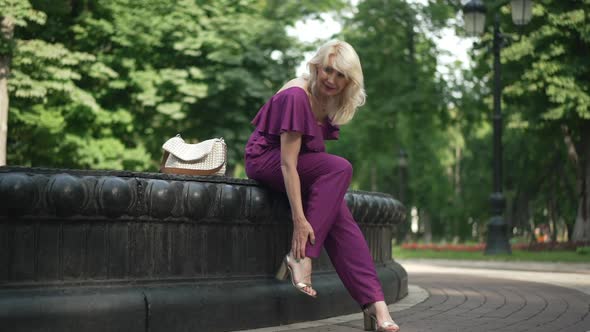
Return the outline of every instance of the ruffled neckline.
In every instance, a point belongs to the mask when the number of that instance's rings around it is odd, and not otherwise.
[[[327,129],[331,132],[340,128],[336,125],[332,124],[331,119],[327,116],[325,120],[322,123],[318,122],[312,110],[312,105],[306,90],[303,88],[299,86],[292,86],[282,90],[275,95],[277,95],[281,94],[286,91],[292,89],[296,89],[300,90],[306,95],[306,99],[309,107],[309,111],[313,117],[314,121],[317,125],[321,127],[325,127]]]

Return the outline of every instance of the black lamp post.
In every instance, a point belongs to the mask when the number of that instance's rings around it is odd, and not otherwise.
[[[490,197],[492,216],[487,226],[488,231],[485,254],[511,254],[511,248],[508,239],[508,226],[503,217],[505,206],[505,200],[502,191],[502,125],[501,96],[502,92],[500,52],[505,38],[500,31],[500,23],[499,16],[497,12],[494,17],[493,38],[493,69],[494,77],[493,102],[493,191]],[[486,8],[482,0],[470,0],[463,8],[465,27],[469,35],[480,35],[484,32]],[[517,25],[524,25],[530,21],[532,14],[532,0],[511,0],[513,22]]]

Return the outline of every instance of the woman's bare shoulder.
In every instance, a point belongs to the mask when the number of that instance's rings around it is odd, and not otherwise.
[[[307,91],[308,83],[308,82],[305,78],[301,77],[297,77],[289,81],[284,85],[281,88],[277,93],[289,88],[294,87],[299,87]]]

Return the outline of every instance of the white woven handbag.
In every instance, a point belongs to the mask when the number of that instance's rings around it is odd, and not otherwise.
[[[225,175],[227,160],[227,149],[223,138],[217,138],[211,139],[195,144],[186,143],[179,134],[163,143],[164,155],[161,164],[160,171],[164,173],[175,174],[198,175]]]

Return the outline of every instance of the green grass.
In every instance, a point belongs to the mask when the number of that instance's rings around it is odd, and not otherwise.
[[[465,252],[447,251],[419,250],[403,249],[399,246],[393,247],[393,257],[396,259],[417,259],[421,258],[436,259],[465,260],[505,261],[518,261],[541,262],[567,262],[590,263],[590,254],[580,254],[573,251],[532,251],[514,250],[512,255],[484,255],[483,252]]]

